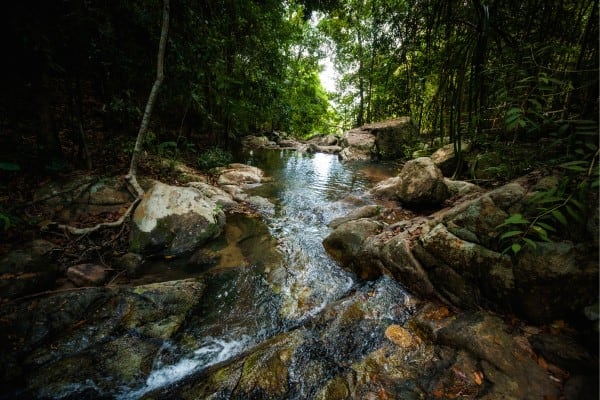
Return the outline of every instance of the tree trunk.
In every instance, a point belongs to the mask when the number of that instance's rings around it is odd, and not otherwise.
[[[136,191],[138,196],[142,196],[144,192],[137,182],[137,163],[142,144],[147,132],[150,118],[155,101],[160,87],[164,77],[164,60],[169,24],[169,0],[164,0],[163,5],[163,16],[161,33],[157,58],[157,71],[156,78],[151,90],[145,109],[137,136],[136,142],[132,156],[129,171],[126,178]]]

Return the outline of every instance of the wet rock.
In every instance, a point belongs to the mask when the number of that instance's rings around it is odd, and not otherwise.
[[[328,225],[330,228],[335,229],[340,225],[347,222],[363,218],[371,218],[376,216],[380,214],[382,210],[381,206],[375,205],[367,205],[358,208],[352,211],[348,214],[343,217],[340,217],[332,220]]]
[[[194,252],[187,262],[187,265],[196,266],[213,266],[218,264],[221,257],[218,253],[209,249],[201,248]]]
[[[152,188],[144,195],[133,216],[130,240],[130,251],[138,253],[146,253],[157,252],[169,255],[176,255],[191,251],[207,241],[218,236],[221,232],[225,223],[225,216],[222,210],[214,203],[206,199],[200,191],[191,187],[175,187],[156,182]]]
[[[274,215],[275,211],[275,205],[265,198],[260,196],[249,196],[245,198],[245,201],[249,206],[258,211],[263,215]]]
[[[52,252],[57,248],[54,244],[45,240],[35,240],[24,245],[22,248],[13,250],[9,252],[0,258],[0,297],[12,298],[39,291],[47,290],[54,284],[55,280],[60,274],[60,269],[53,259]]]
[[[20,398],[58,398],[69,393],[74,398],[83,393],[89,393],[92,398],[102,398],[104,392],[117,393],[120,387],[133,383],[143,381],[152,367],[153,360],[165,340],[171,338],[180,328],[191,310],[201,299],[205,285],[200,281],[192,279],[146,285],[133,288],[93,288],[51,295],[26,302],[11,303],[0,310],[0,361],[4,367],[0,375],[0,397],[12,393],[9,388],[20,391]]]
[[[566,400],[597,400],[599,396],[598,375],[575,375],[566,382],[563,393]]]
[[[571,337],[557,334],[554,335],[543,333],[530,336],[529,340],[534,350],[543,357],[547,361],[557,366],[574,374],[584,374],[588,372],[598,368],[597,361],[589,353],[586,349],[585,349]]]
[[[66,272],[67,278],[77,286],[79,287],[86,286],[101,286],[106,280],[108,275],[105,267],[96,264],[88,263],[86,264],[80,264],[69,267]]]
[[[426,157],[422,157],[407,162],[398,175],[399,180],[399,184],[396,189],[396,194],[398,198],[402,203],[415,207],[437,206],[444,202],[450,195],[441,172],[433,163],[431,159]]]
[[[137,276],[140,272],[140,268],[143,262],[143,257],[137,253],[133,253],[129,252],[116,259],[116,263],[117,267],[123,269],[127,272],[128,276],[132,277]]]
[[[442,172],[446,176],[451,176],[456,168],[456,157],[454,143],[450,143],[440,148],[431,155],[431,158],[434,163]],[[469,143],[463,142],[461,144],[461,151],[465,153],[469,152],[471,147]]]
[[[406,329],[401,326],[394,324],[387,327],[384,333],[385,337],[398,346],[404,349],[410,349],[418,346],[423,342],[419,337],[412,334]]]
[[[381,224],[368,219],[360,219],[347,222],[337,227],[329,236],[324,239],[323,244],[328,253],[345,267],[351,269],[360,276],[365,279],[373,278],[381,275],[379,270],[372,271],[362,268],[359,255],[362,250],[364,241],[370,236],[379,233],[382,228]]]

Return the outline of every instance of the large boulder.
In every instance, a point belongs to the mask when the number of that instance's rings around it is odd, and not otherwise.
[[[416,159],[408,161],[404,166],[398,176],[399,180],[399,185],[397,188],[397,195],[400,201],[405,204],[418,207],[436,206],[441,204],[448,198],[450,194],[444,180],[443,175],[430,158],[425,157],[421,157]]]
[[[374,196],[385,199],[394,200],[398,200],[405,205],[418,208],[437,206],[443,203],[451,194],[447,186],[442,173],[434,164],[430,158],[425,157],[421,157],[416,159],[408,161],[401,170],[397,177],[393,177],[381,182],[370,191]]]
[[[205,286],[201,280],[186,280],[156,283],[130,288],[107,287],[52,294],[29,302],[15,302],[0,309],[0,361],[3,367],[0,373],[0,398],[66,398],[70,392],[69,398],[110,398],[104,392],[111,389],[115,395],[118,388],[134,384],[148,375],[164,344],[183,326],[186,319],[202,297]],[[87,390],[94,394],[85,395]]]
[[[377,138],[369,131],[364,131],[359,128],[346,132],[343,138],[343,147],[339,155],[342,160],[349,161],[371,160],[377,158],[377,152],[375,143]]]
[[[396,119],[364,125],[346,132],[342,139],[342,145],[343,149],[340,153],[340,158],[345,161],[382,159],[386,160],[402,158],[404,155],[404,147],[413,143],[417,140],[417,129],[408,117],[404,117]]]
[[[208,200],[198,189],[191,187],[176,187],[157,182],[144,196],[133,216],[130,239],[130,251],[138,253],[159,253],[167,255],[177,255],[191,251],[207,241],[220,235],[225,223],[225,216],[221,208],[215,203]]]

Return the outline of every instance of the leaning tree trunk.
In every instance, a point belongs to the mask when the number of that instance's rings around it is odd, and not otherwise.
[[[169,23],[169,0],[164,0],[163,5],[163,15],[162,26],[157,59],[157,72],[155,80],[148,99],[137,136],[136,142],[132,156],[129,171],[125,178],[134,188],[138,196],[142,196],[144,192],[137,181],[137,166],[138,158],[144,138],[145,138],[151,114],[158,92],[164,77],[164,59]]]
[[[129,171],[125,178],[134,189],[137,194],[136,198],[125,212],[117,221],[100,223],[92,227],[82,228],[66,225],[59,225],[59,228],[64,229],[71,233],[80,235],[89,233],[104,228],[114,227],[122,225],[126,219],[132,212],[144,193],[144,191],[137,181],[137,166],[138,156],[141,150],[141,146],[146,134],[151,114],[158,92],[164,76],[164,59],[169,23],[169,0],[164,0],[163,7],[163,16],[161,34],[157,59],[157,74],[147,102],[138,133],[134,150],[131,160]]]

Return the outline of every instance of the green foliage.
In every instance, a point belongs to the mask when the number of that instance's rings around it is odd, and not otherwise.
[[[0,228],[5,231],[9,229],[12,225],[10,217],[4,213],[0,211]]]
[[[207,171],[213,168],[222,166],[226,165],[230,163],[232,159],[232,154],[218,147],[212,147],[202,152],[198,158],[197,162],[198,166],[201,170]]]
[[[14,172],[19,171],[21,170],[21,166],[19,164],[10,162],[0,162],[0,170],[5,171]]]
[[[502,233],[498,236],[499,242],[504,246],[504,252],[511,251],[516,255],[524,246],[536,247],[535,241],[551,242],[555,238],[567,237],[572,228],[584,226],[590,214],[587,204],[597,191],[600,178],[600,170],[597,164],[598,153],[596,153],[592,160],[587,162],[581,160],[560,164],[567,174],[555,185],[549,188],[535,192],[527,201],[523,214],[519,213],[512,214],[501,224],[497,227]]]
[[[6,231],[17,226],[21,221],[20,220],[17,216],[6,210],[1,206],[0,207],[0,230],[2,231]]]

